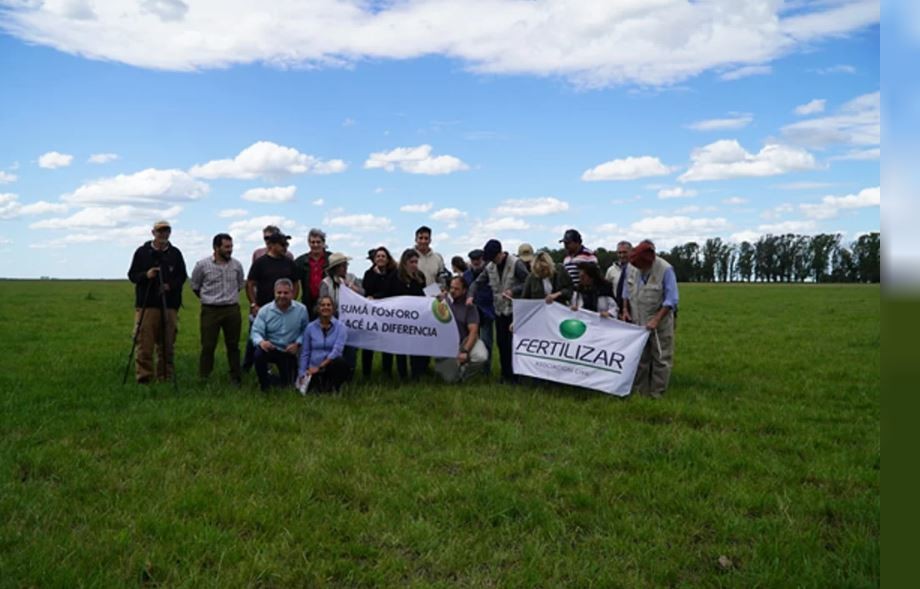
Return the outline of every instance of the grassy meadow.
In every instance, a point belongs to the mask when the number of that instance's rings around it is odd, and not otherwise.
[[[292,391],[261,395],[251,373],[241,389],[230,388],[220,344],[210,384],[197,383],[198,306],[190,292],[180,314],[178,395],[170,384],[121,386],[133,324],[131,285],[126,282],[0,281],[0,587],[289,587],[791,587],[871,587],[880,583],[880,289],[876,286],[682,284],[675,371],[665,399],[626,399],[565,387],[506,387],[484,379],[459,387],[430,382],[399,386],[378,378],[352,384],[339,395],[301,397]]]

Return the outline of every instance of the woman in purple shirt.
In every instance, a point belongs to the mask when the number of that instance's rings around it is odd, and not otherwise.
[[[298,386],[304,393],[307,389],[301,388],[305,378],[310,377],[308,390],[319,392],[338,391],[341,386],[349,377],[350,371],[346,362],[342,357],[347,334],[347,328],[344,323],[334,317],[335,308],[331,296],[321,296],[317,303],[318,318],[308,324],[303,334],[300,357]]]

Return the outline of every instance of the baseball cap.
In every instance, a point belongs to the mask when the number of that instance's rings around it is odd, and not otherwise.
[[[272,233],[265,237],[265,243],[281,243],[286,244],[291,239],[291,235],[286,235],[280,232]]]
[[[468,256],[471,260],[475,260],[480,259],[484,256],[484,253],[482,249],[472,249],[468,254]]]
[[[582,236],[577,230],[573,229],[569,229],[565,231],[563,238],[559,241],[560,243],[569,242],[575,242],[582,243]]]

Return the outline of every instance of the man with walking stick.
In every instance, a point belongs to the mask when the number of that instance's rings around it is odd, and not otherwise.
[[[155,222],[152,232],[153,239],[144,243],[135,251],[128,274],[129,279],[135,284],[135,314],[136,320],[134,344],[137,348],[135,364],[136,381],[141,384],[150,383],[154,377],[162,381],[173,379],[175,384],[174,349],[177,327],[177,315],[181,302],[182,288],[187,278],[186,266],[181,252],[170,243],[171,226],[166,220]],[[153,361],[154,350],[157,350],[157,363],[155,372]]]

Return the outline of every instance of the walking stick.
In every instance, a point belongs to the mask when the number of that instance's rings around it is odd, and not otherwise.
[[[159,282],[159,286],[161,307],[161,343],[166,371],[172,362],[172,379],[175,391],[179,393],[175,363],[173,355],[172,345],[167,333],[167,313],[166,292],[164,288],[162,265],[157,273]]]
[[[135,352],[139,336],[139,334],[146,310],[146,300],[153,281],[148,281],[147,287],[143,301],[144,305],[141,307],[141,311],[135,326],[132,345],[124,372],[122,385],[125,385],[129,374],[130,368]]]

